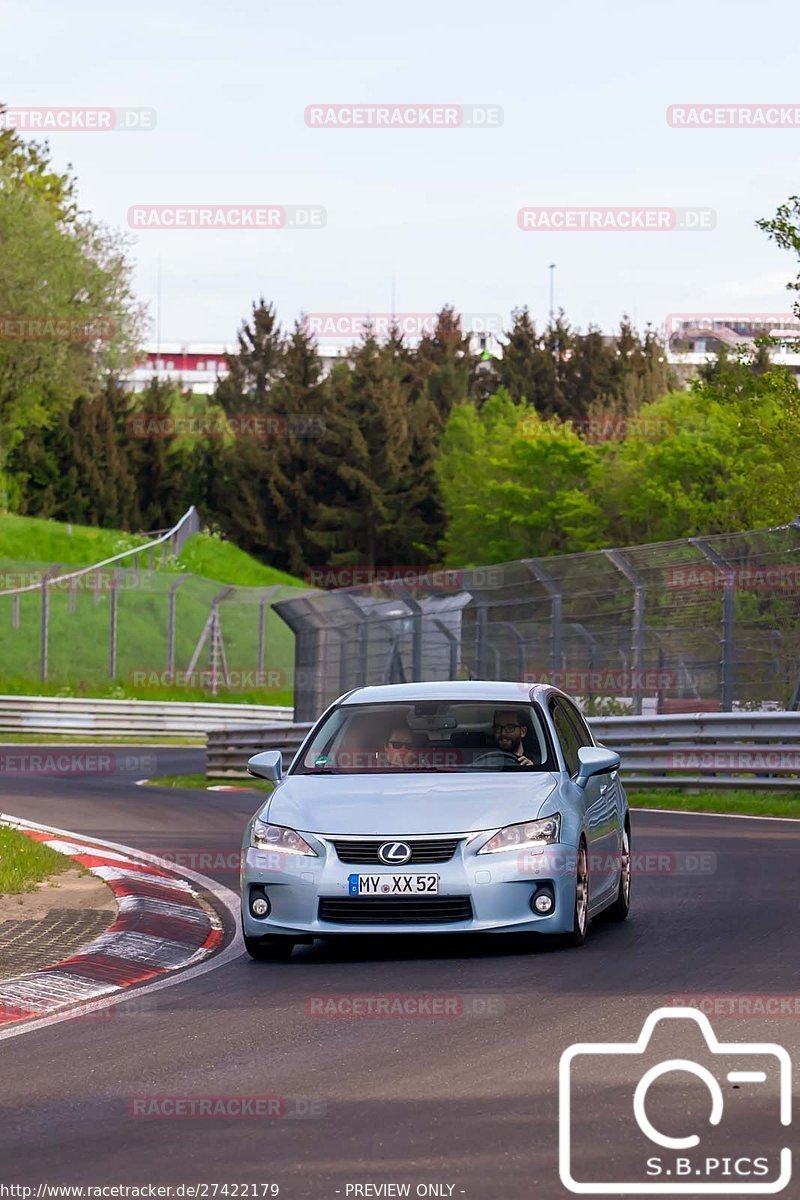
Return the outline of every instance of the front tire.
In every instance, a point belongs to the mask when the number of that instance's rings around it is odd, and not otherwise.
[[[295,943],[292,939],[283,937],[266,940],[261,938],[254,938],[244,935],[245,948],[249,956],[256,961],[287,961],[294,950]]]
[[[589,879],[587,847],[585,842],[582,838],[578,850],[576,869],[576,891],[572,931],[565,936],[564,942],[567,947],[578,947],[584,945],[589,922]]]
[[[627,917],[630,910],[631,879],[632,871],[630,834],[627,824],[623,830],[623,836],[621,854],[621,866],[619,890],[615,901],[605,912],[609,920],[622,923]]]

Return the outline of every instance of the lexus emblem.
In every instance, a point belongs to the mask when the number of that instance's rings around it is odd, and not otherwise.
[[[398,841],[390,841],[382,844],[378,850],[378,856],[381,862],[388,865],[401,865],[406,863],[411,859],[412,853],[412,848],[407,843]]]

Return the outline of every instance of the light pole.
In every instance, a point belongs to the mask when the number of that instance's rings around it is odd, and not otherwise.
[[[551,263],[548,268],[550,272],[550,299],[549,314],[550,324],[553,325],[554,315],[554,274],[557,264]]]

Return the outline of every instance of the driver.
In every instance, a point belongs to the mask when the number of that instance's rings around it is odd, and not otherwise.
[[[525,754],[523,750],[523,739],[528,729],[523,712],[515,710],[498,710],[494,713],[493,722],[493,732],[498,748],[502,751],[515,757],[519,766],[526,767],[533,767],[533,763]]]
[[[395,726],[390,731],[386,740],[385,750],[387,765],[391,767],[408,769],[412,764],[412,753],[414,746],[412,735],[407,727]]]

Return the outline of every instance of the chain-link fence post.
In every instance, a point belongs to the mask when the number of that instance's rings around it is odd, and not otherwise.
[[[634,589],[631,637],[631,653],[632,657],[631,672],[633,680],[632,692],[633,712],[640,716],[642,711],[643,664],[645,640],[645,609],[646,591],[644,581],[640,574],[628,563],[619,550],[605,550],[605,555],[632,585]]]
[[[263,677],[264,667],[265,645],[265,612],[270,598],[273,593],[273,589],[271,588],[263,593],[259,601],[258,610],[258,632],[257,655],[257,670],[259,677]]]
[[[109,654],[108,674],[111,680],[116,679],[117,667],[117,640],[118,618],[118,589],[121,575],[121,571],[114,571],[111,576],[110,589]]]
[[[550,663],[552,672],[559,673],[562,669],[562,620],[563,602],[561,589],[551,575],[542,568],[533,560],[523,560],[523,564],[532,576],[543,586],[551,601]]]
[[[732,711],[735,682],[735,571],[729,562],[724,558],[703,538],[690,538],[690,543],[697,547],[707,560],[719,569],[724,578],[722,614],[720,680],[721,711]]]
[[[167,664],[168,678],[174,683],[176,628],[176,608],[177,590],[189,575],[183,573],[171,584],[169,594],[168,631]]]
[[[58,570],[60,564],[55,564],[45,572],[42,579],[41,588],[41,636],[40,659],[40,679],[44,682],[48,677],[48,650],[50,595],[49,588],[50,582]]]

